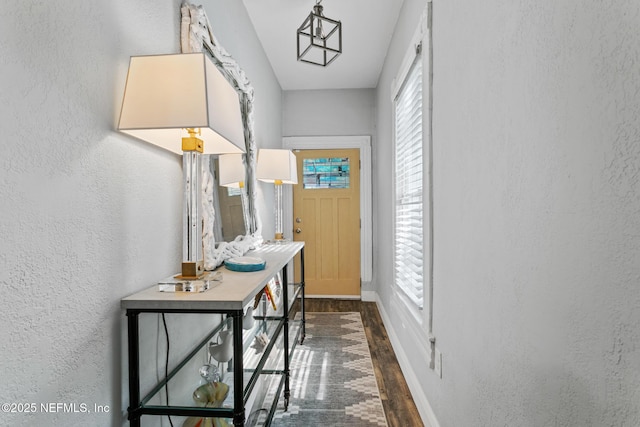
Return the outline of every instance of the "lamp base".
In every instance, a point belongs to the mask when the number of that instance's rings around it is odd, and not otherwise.
[[[205,273],[204,266],[204,261],[201,260],[196,262],[182,262],[182,273],[175,276],[176,279],[193,280],[197,280],[203,277]]]
[[[212,271],[210,272],[205,272],[200,279],[196,280],[188,279],[181,279],[179,275],[175,276],[171,276],[158,282],[158,290],[161,292],[171,292],[178,293],[182,292],[199,293],[204,292],[215,287],[221,283],[223,279],[222,271]]]
[[[282,245],[287,244],[292,242],[292,240],[288,238],[284,238],[284,237],[279,239],[277,238],[265,241],[266,244]]]

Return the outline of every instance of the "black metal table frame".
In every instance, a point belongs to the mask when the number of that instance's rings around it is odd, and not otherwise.
[[[234,331],[242,331],[243,310],[207,309],[126,309],[128,328],[128,349],[129,395],[128,417],[131,427],[140,427],[141,415],[193,416],[233,418],[233,426],[245,426],[245,402],[244,376],[236,372],[243,373],[243,335]],[[210,333],[161,381],[141,400],[140,389],[139,316],[142,313],[162,313],[225,314],[232,319],[234,333],[233,340],[234,384],[234,408],[212,408],[177,406],[142,406],[153,396],[215,335],[228,320],[223,321]],[[284,372],[278,372],[284,376],[284,397],[285,409],[287,411],[290,397],[289,322],[288,263],[282,268],[283,312],[282,321],[274,332],[274,337],[278,336],[282,328],[284,328]],[[299,341],[301,345],[305,338],[305,317],[304,246],[300,251],[300,281],[299,286],[301,314]],[[265,349],[265,354],[255,371],[260,372],[276,340],[274,338]],[[247,387],[246,396],[250,395],[257,379],[255,374]],[[282,387],[281,383],[273,405],[277,402]],[[273,407],[269,419],[273,414]]]

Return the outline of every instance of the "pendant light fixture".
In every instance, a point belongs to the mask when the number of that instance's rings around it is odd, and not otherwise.
[[[337,58],[342,52],[342,29],[341,22],[325,17],[323,11],[322,0],[316,0],[316,3],[308,17],[304,21],[297,31],[297,60],[300,61],[322,66],[327,66]]]

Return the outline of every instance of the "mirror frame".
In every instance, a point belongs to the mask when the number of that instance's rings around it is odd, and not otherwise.
[[[204,52],[209,54],[214,63],[239,94],[245,139],[246,152],[244,158],[246,180],[244,189],[247,193],[249,228],[244,236],[239,236],[231,242],[216,242],[214,236],[215,211],[212,202],[213,198],[212,191],[217,191],[217,184],[210,170],[211,155],[205,155],[203,163],[203,249],[205,270],[213,270],[231,256],[241,256],[262,243],[262,226],[257,210],[257,186],[256,171],[257,151],[254,136],[254,89],[240,66],[218,42],[213,33],[207,16],[202,5],[194,5],[186,2],[181,5],[181,53]]]

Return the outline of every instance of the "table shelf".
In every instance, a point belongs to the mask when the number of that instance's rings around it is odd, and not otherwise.
[[[121,307],[126,310],[128,322],[129,360],[129,420],[131,426],[140,426],[140,417],[148,415],[171,415],[179,424],[188,417],[231,418],[235,426],[256,425],[269,425],[282,390],[287,403],[289,398],[289,363],[298,342],[304,341],[304,242],[292,242],[278,245],[266,245],[246,255],[264,258],[267,263],[265,270],[247,273],[234,272],[221,268],[224,277],[221,284],[203,293],[160,293],[155,286],[121,300]],[[143,313],[211,313],[223,315],[223,320],[203,337],[166,377],[160,380],[145,397],[140,398],[139,316]],[[229,386],[229,393],[219,407],[199,407],[191,397],[194,391],[206,382],[199,374],[200,367],[206,363],[220,365],[224,375],[221,381]],[[209,357],[208,347],[224,329],[231,331],[233,343],[233,357],[229,362],[217,363]],[[269,282],[274,290],[273,281],[277,276],[282,284],[276,310],[264,296],[256,303],[256,297]],[[297,284],[287,284],[287,266],[300,252],[301,282]],[[302,316],[298,319],[291,318],[293,304],[300,299]],[[255,305],[250,326],[242,320],[247,308]],[[265,347],[255,343],[258,335],[268,337]],[[171,393],[171,405],[163,404],[163,399],[168,389]]]

